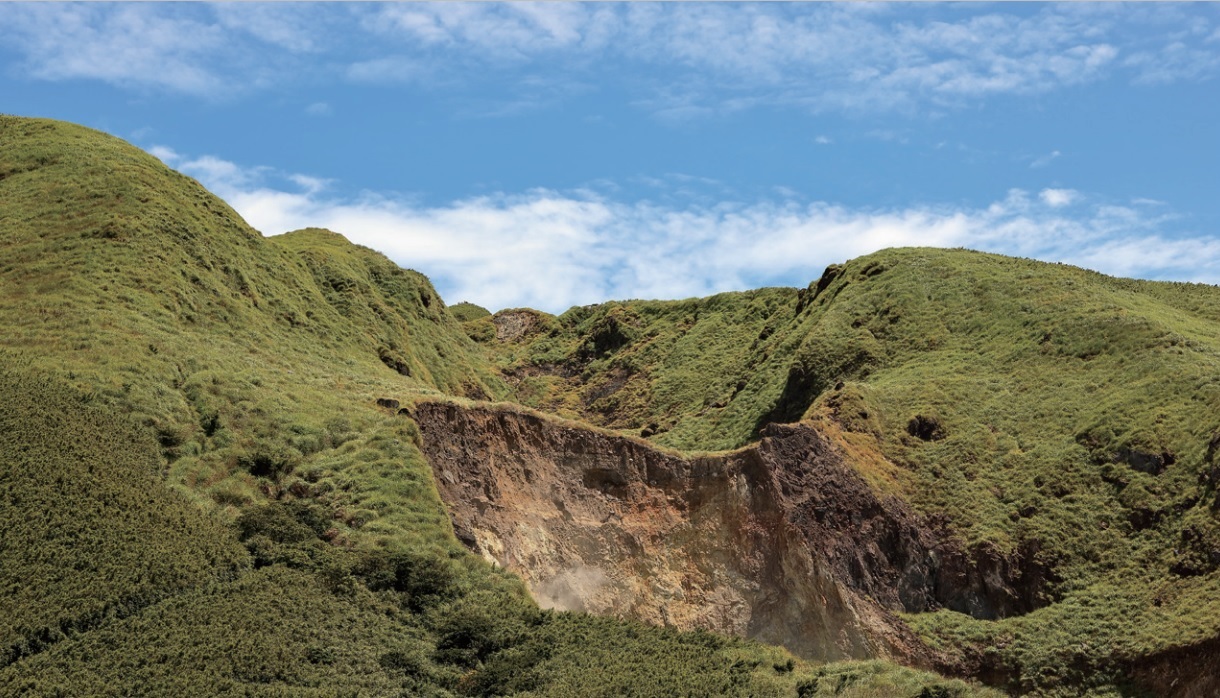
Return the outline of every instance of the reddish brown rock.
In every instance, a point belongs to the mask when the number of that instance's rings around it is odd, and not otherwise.
[[[947,602],[982,616],[1002,615],[1014,609],[996,602],[1011,594],[1004,565],[976,561],[896,498],[882,498],[851,468],[827,439],[807,425],[770,425],[759,443],[734,452],[687,457],[662,450],[646,442],[515,410],[420,402],[413,411],[442,496],[448,505],[457,535],[480,555],[521,575],[542,606],[629,617],[685,629],[700,627],[783,645],[802,656],[828,659],[888,656],[926,666],[945,666],[898,618],[894,612],[931,610]]]

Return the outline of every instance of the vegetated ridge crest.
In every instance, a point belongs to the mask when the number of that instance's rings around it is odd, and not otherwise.
[[[75,125],[0,116],[0,321],[6,439],[0,443],[4,549],[51,550],[87,535],[91,543],[70,568],[26,555],[0,558],[3,597],[0,693],[19,695],[150,692],[330,694],[341,689],[422,695],[818,695],[849,690],[859,695],[964,695],[988,690],[881,662],[814,665],[746,640],[538,609],[519,579],[484,562],[456,539],[423,445],[437,437],[413,419],[423,404],[510,401],[643,442],[687,452],[737,449],[772,437],[776,425],[798,422],[822,439],[843,471],[879,501],[890,497],[978,565],[957,581],[997,577],[986,603],[953,608],[952,594],[933,591],[929,605],[886,610],[938,668],[1028,694],[1208,694],[1220,628],[1220,528],[1217,520],[1220,294],[1214,287],[1117,279],[1074,268],[958,250],[888,250],[832,267],[806,289],[767,289],[682,301],[631,301],[574,308],[561,315],[446,305],[425,278],[325,230],[306,230],[265,239],[194,181],[117,139]],[[139,579],[123,575],[143,560],[160,560]],[[607,487],[615,475],[570,486]]]

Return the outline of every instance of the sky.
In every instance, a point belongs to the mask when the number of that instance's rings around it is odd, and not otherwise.
[[[963,247],[1077,265],[1120,276],[1220,284],[1220,4],[1122,3],[393,3],[5,3],[0,3],[0,112],[73,121],[122,137],[202,182],[266,236],[310,226],[329,228],[429,276],[447,302],[472,301],[493,310],[526,306],[551,311],[614,299],[691,297],[764,286],[805,286],[832,263],[896,246]]]

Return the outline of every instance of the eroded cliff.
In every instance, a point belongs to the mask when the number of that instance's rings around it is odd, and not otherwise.
[[[893,614],[898,611],[922,611],[949,605],[988,616],[1011,596],[1008,574],[964,554],[942,530],[917,516],[901,501],[879,495],[851,468],[831,442],[809,425],[769,425],[756,445],[732,452],[684,457],[629,438],[512,409],[420,402],[410,411],[422,431],[424,448],[460,539],[484,557],[521,575],[541,605],[633,617],[657,624],[716,630],[780,644],[808,658],[896,657],[922,665],[945,665]]]

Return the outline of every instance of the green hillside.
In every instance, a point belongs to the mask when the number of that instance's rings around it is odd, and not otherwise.
[[[731,448],[749,442],[766,422],[811,419],[838,440],[864,475],[879,488],[899,493],[925,514],[943,521],[975,552],[1028,581],[1020,596],[1001,608],[962,608],[908,618],[933,645],[960,656],[968,673],[988,664],[992,679],[1016,690],[1068,695],[1122,681],[1143,656],[1220,637],[1220,519],[1214,451],[1220,423],[1220,288],[1116,279],[1080,269],[965,251],[909,249],[880,252],[833,268],[806,290],[771,289],[688,301],[611,303],[569,310],[559,317],[539,316],[527,333],[499,341],[467,321],[468,332],[487,345],[524,402],[609,427],[630,429],[662,444],[686,449]],[[510,310],[496,317],[502,325],[520,313]]]
[[[332,233],[310,229],[266,240],[193,181],[123,142],[76,126],[7,117],[0,125],[4,145],[0,152],[0,248],[3,252],[0,344],[34,367],[49,370],[155,430],[169,464],[169,481],[220,503],[241,506],[280,489],[316,490],[342,502],[349,514],[340,529],[366,524],[399,534],[426,519],[441,527],[444,521],[427,480],[382,482],[411,458],[409,426],[368,406],[378,397],[416,390],[439,390],[450,394],[501,395],[505,389],[484,365],[426,279]],[[385,501],[390,488],[402,489],[409,497]]]
[[[883,663],[810,666],[777,649],[703,633],[682,633],[621,621],[539,611],[518,580],[472,556],[455,540],[410,419],[398,413],[396,402],[431,394],[507,399],[514,391],[423,277],[327,231],[308,230],[265,239],[198,184],[127,144],[81,126],[0,116],[0,353],[7,371],[0,375],[0,619],[0,695],[778,695],[985,695],[988,691]],[[462,311],[467,326],[482,314]]]
[[[74,633],[89,630],[110,618],[131,615],[162,599],[212,580],[232,579],[250,564],[246,552],[228,533],[226,522],[195,507],[166,487],[159,476],[160,462],[155,442],[132,422],[99,409],[48,380],[8,373],[0,374],[0,453],[5,467],[0,499],[0,577],[5,612],[0,615],[0,664],[36,653]]]
[[[468,303],[448,308],[425,277],[328,231],[310,229],[266,239],[195,182],[124,142],[78,125],[0,116],[0,587],[0,693],[22,695],[218,694],[299,695],[963,695],[984,691],[884,663],[813,666],[750,642],[537,609],[518,580],[471,555],[454,537],[411,419],[398,408],[428,395],[514,402],[686,451],[715,451],[748,445],[768,423],[807,420],[836,443],[872,487],[903,499],[961,543],[985,571],[1015,583],[1014,595],[981,604],[946,590],[940,610],[907,609],[905,621],[947,659],[943,669],[1032,695],[1139,695],[1160,685],[1137,679],[1168,658],[1206,656],[1220,635],[1220,288],[1116,279],[1080,269],[960,250],[888,250],[832,267],[806,289],[766,289],[679,301],[629,301],[574,308],[557,317],[525,308],[490,314]]]

